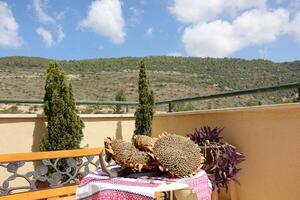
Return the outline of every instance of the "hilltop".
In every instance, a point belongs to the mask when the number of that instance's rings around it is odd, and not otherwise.
[[[258,87],[283,84],[300,81],[300,61],[277,63],[266,60],[247,60],[231,58],[211,58],[177,57],[161,56],[159,57],[145,57],[145,61],[152,88],[153,88],[156,96],[156,100],[160,100],[210,94],[224,91],[237,90]],[[111,58],[80,60],[64,60],[58,61],[62,66],[73,85],[75,96],[77,100],[87,99],[92,100],[113,100],[117,90],[122,88],[124,89],[128,100],[137,101],[138,62],[142,58],[127,57],[125,58]],[[43,98],[44,90],[43,90],[46,72],[50,59],[31,57],[2,57],[0,60],[0,98]],[[261,95],[236,97],[230,98],[199,102],[179,106],[179,109],[208,108],[213,108],[239,106],[287,102],[293,101],[295,97],[295,91],[291,91],[274,92]]]

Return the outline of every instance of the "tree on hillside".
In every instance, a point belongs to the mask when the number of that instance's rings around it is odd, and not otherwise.
[[[139,105],[135,113],[135,129],[134,134],[137,135],[144,135],[151,136],[152,130],[152,122],[154,111],[154,95],[153,91],[149,88],[149,81],[146,74],[146,69],[145,64],[143,59],[140,63],[139,80],[138,86],[139,100]]]
[[[40,148],[41,152],[42,151],[69,150],[74,149],[79,149],[81,140],[83,136],[82,130],[84,126],[83,122],[77,114],[76,107],[71,84],[67,80],[63,71],[56,62],[49,64],[49,69],[48,67],[45,86],[44,107],[44,112],[47,117],[48,124],[47,125],[47,132],[41,143]]]
[[[115,100],[118,101],[126,101],[126,98],[124,89],[119,89],[116,93]],[[118,114],[123,112],[122,109],[121,105],[116,105],[115,108],[114,113]]]

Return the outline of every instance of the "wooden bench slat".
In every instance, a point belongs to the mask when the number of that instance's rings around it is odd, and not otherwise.
[[[54,151],[40,152],[24,153],[4,154],[0,154],[0,163],[12,162],[23,161],[30,161],[37,160],[50,159],[61,158],[76,157],[92,155],[98,155],[102,150],[102,148],[92,148],[88,149],[84,149],[70,150]]]
[[[76,191],[77,185],[69,185],[71,186],[66,186],[57,188],[53,188],[40,190],[35,191],[25,192],[14,194],[2,196],[0,196],[0,200],[32,200],[43,199],[48,198],[61,196],[66,195],[71,195],[76,193]]]
[[[53,198],[47,200],[76,200],[76,195],[72,195],[70,196],[62,197],[51,199]]]

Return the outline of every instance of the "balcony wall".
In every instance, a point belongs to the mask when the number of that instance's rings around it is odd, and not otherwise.
[[[32,114],[0,114],[0,153],[32,152],[38,151],[41,139],[46,131],[46,120],[45,116]],[[105,137],[122,138],[129,141],[134,130],[134,118],[133,114],[105,114],[89,115],[81,115],[82,120],[84,121],[85,127],[83,130],[84,137],[81,146],[88,148],[103,146],[104,139]]]
[[[237,146],[239,150],[245,154],[247,160],[241,166],[243,170],[238,178],[242,185],[237,187],[239,199],[246,200],[260,199],[263,200],[282,200],[280,199],[292,200],[300,198],[300,155],[300,104],[291,104],[289,105],[281,105],[258,107],[229,109],[206,111],[181,113],[163,114],[155,117],[154,124],[154,131],[155,135],[164,131],[183,135],[193,132],[195,127],[199,127],[204,125],[224,127],[224,138],[229,142]]]
[[[237,146],[239,150],[245,154],[247,160],[240,166],[244,169],[238,178],[241,182],[241,186],[236,186],[238,198],[243,200],[262,199],[270,199],[275,200],[288,199],[299,199],[300,195],[300,191],[298,188],[300,184],[300,161],[299,157],[300,149],[300,104],[287,104],[283,105],[263,106],[258,107],[225,109],[220,110],[200,111],[159,114],[155,115],[153,123],[153,131],[155,136],[164,131],[183,135],[193,132],[194,128],[205,125],[214,126],[225,127],[223,134],[225,139],[229,142]],[[0,115],[0,153],[9,153],[37,151],[39,142],[46,130],[45,119],[43,116],[30,115]],[[123,138],[129,141],[134,128],[134,116],[130,114],[128,115],[83,115],[81,116],[85,124],[83,146],[96,147],[103,145],[103,139],[107,136]]]

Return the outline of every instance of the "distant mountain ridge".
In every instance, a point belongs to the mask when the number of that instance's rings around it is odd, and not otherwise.
[[[151,84],[156,94],[156,99],[159,100],[185,97],[215,93],[223,91],[234,90],[283,84],[300,81],[300,61],[276,63],[268,60],[247,60],[232,58],[207,58],[183,57],[157,56],[159,57],[145,57],[145,61],[147,68]],[[79,60],[59,61],[72,83],[76,99],[100,99],[113,100],[116,91],[122,87],[125,91],[128,100],[137,100],[137,92],[138,64],[141,58],[131,57],[123,58],[106,58]],[[0,98],[42,98],[45,76],[49,61],[54,61],[50,59],[34,57],[0,57]],[[234,100],[218,100],[210,102],[211,107],[220,106],[241,106],[249,104],[253,99],[267,103],[278,102],[284,99],[293,98],[293,91],[285,91],[287,92],[272,93],[265,95],[259,95],[247,97],[234,98]]]

